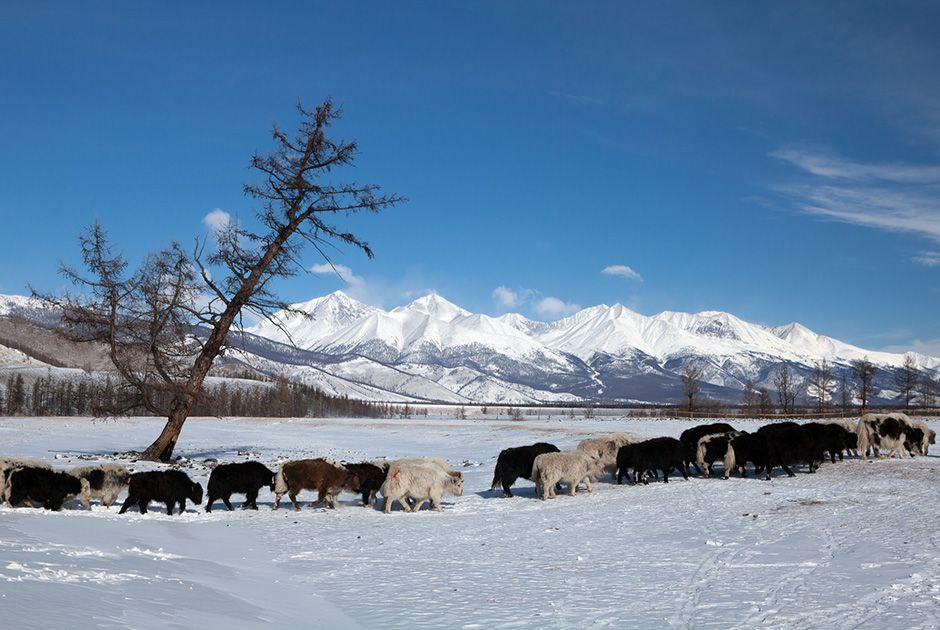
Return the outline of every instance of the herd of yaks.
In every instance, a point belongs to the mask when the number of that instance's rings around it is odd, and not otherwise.
[[[581,483],[590,492],[592,483],[609,472],[621,484],[625,477],[636,483],[648,483],[650,474],[666,482],[673,468],[688,479],[692,465],[706,476],[712,475],[712,464],[721,460],[726,480],[733,471],[744,477],[747,463],[770,480],[773,468],[780,467],[790,476],[795,476],[789,465],[802,462],[814,473],[827,455],[833,463],[845,455],[904,457],[927,454],[937,435],[922,421],[900,413],[863,415],[859,421],[840,420],[818,423],[777,422],[764,425],[754,432],[738,431],[726,423],[698,425],[683,432],[679,438],[659,437],[640,441],[625,432],[583,439],[575,450],[562,451],[552,444],[542,443],[504,449],[497,458],[491,489],[502,488],[504,496],[512,497],[511,487],[519,477],[535,482],[538,497],[551,499],[562,485],[573,496]],[[285,493],[299,511],[298,494],[305,490],[317,490],[318,498],[313,504],[336,508],[341,491],[361,494],[363,506],[375,504],[378,493],[384,497],[384,512],[389,512],[397,500],[406,512],[417,512],[427,501],[440,512],[443,494],[462,495],[464,476],[439,457],[420,457],[391,461],[340,463],[324,458],[284,461],[276,473],[258,461],[221,464],[212,469],[207,486],[206,513],[220,500],[232,511],[231,494],[245,494],[244,508],[256,509],[259,490],[266,485],[275,495],[274,509],[278,508]],[[59,510],[67,499],[78,496],[86,510],[93,498],[110,507],[126,488],[128,494],[119,513],[135,506],[144,514],[151,500],[166,504],[168,514],[185,512],[187,499],[199,505],[203,498],[203,488],[180,469],[132,473],[119,464],[105,464],[60,471],[39,460],[0,457],[0,502],[15,507],[28,506]]]

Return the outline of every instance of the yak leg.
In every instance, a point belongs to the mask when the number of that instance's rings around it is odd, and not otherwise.
[[[128,510],[130,506],[137,502],[137,498],[132,495],[129,495],[122,505],[121,509],[119,510],[119,514],[124,514]]]
[[[511,486],[515,479],[510,480],[504,477],[502,480],[503,493],[504,497],[512,497]]]

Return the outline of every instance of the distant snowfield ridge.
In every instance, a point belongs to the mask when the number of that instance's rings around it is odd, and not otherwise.
[[[292,306],[301,313],[280,312],[273,317],[280,327],[266,321],[248,329],[249,333],[325,356],[320,367],[328,373],[407,396],[454,402],[546,402],[584,399],[665,401],[679,398],[678,371],[689,360],[705,368],[706,394],[734,400],[747,377],[768,385],[774,370],[784,361],[803,376],[817,361],[829,360],[837,370],[847,369],[852,361],[866,357],[883,368],[883,376],[902,365],[905,355],[863,349],[816,333],[797,323],[774,327],[749,323],[728,313],[710,310],[692,314],[667,311],[653,316],[644,316],[619,304],[594,306],[553,322],[534,321],[514,312],[498,317],[472,313],[433,293],[388,311],[364,304],[339,291]],[[915,354],[919,366],[934,377],[940,376],[940,358]],[[427,380],[452,393],[427,391]]]

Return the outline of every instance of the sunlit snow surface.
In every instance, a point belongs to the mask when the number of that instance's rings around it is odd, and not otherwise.
[[[356,505],[356,497],[346,494],[341,509],[269,510],[273,496],[263,490],[260,511],[193,511],[168,518],[157,503],[146,516],[99,507],[85,513],[75,501],[60,513],[0,507],[0,627],[235,628],[277,623],[284,627],[445,627],[449,628],[554,627],[937,628],[940,624],[940,482],[940,458],[867,462],[855,460],[824,465],[817,474],[763,481],[750,478],[677,480],[640,487],[597,484],[593,493],[543,502],[533,498],[532,483],[519,481],[516,498],[506,500],[488,488],[499,449],[544,440],[569,448],[590,433],[626,430],[643,436],[676,435],[690,424],[679,421],[532,420],[519,422],[434,418],[415,420],[190,420],[177,453],[197,463],[207,458],[238,462],[248,453],[268,463],[307,455],[353,460],[426,454],[444,456],[467,476],[464,496],[446,498],[443,513],[385,514]],[[157,433],[159,420],[0,419],[0,454],[42,457],[61,467],[88,463],[77,456],[141,448]],[[187,471],[204,484],[208,469],[198,465]],[[737,421],[740,428],[753,429],[758,423]]]

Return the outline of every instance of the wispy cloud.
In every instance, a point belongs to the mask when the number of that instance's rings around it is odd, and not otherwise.
[[[790,163],[811,174],[830,179],[862,180],[881,180],[891,182],[911,184],[929,184],[940,183],[940,166],[934,165],[890,164],[867,164],[856,162],[826,153],[790,148],[784,148],[771,153],[771,156]]]
[[[620,264],[606,266],[601,272],[602,274],[621,277],[631,280],[643,281],[643,279],[641,275],[629,266]]]
[[[558,318],[573,314],[582,309],[579,305],[567,302],[555,297],[547,296],[536,301],[533,305],[533,310],[539,315],[548,318]]]
[[[604,104],[602,100],[583,94],[575,94],[557,90],[552,90],[548,93],[554,97],[563,100],[575,103],[584,106],[591,106]]]
[[[930,251],[928,252],[922,252],[912,258],[912,261],[923,266],[933,267],[940,266],[940,252],[936,251]]]
[[[795,206],[802,211],[826,219],[878,229],[910,233],[940,242],[940,197],[937,187],[940,182],[940,167],[912,165],[871,165],[833,157],[827,154],[791,149],[784,149],[771,154],[796,166],[812,176],[809,182],[776,187],[777,191],[791,198]]]
[[[926,340],[915,339],[908,343],[887,346],[882,348],[882,351],[898,353],[913,352],[932,357],[940,357],[940,337]]]

